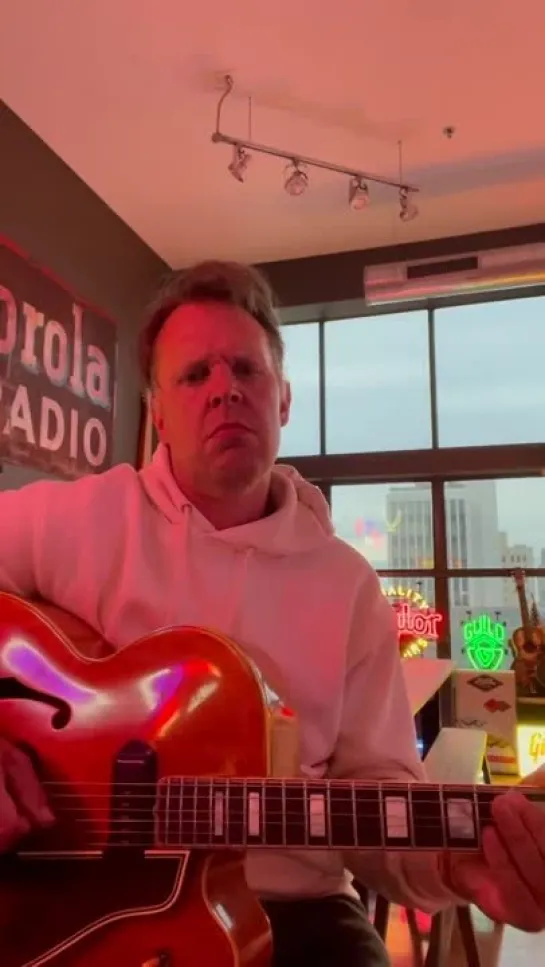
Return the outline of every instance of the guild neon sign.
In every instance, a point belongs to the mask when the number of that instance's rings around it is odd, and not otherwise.
[[[464,622],[462,628],[465,650],[470,663],[475,669],[494,672],[500,669],[503,663],[506,651],[505,649],[506,629],[504,624],[500,622],[493,622],[488,614],[482,614]]]
[[[401,656],[405,658],[421,655],[431,642],[437,641],[439,637],[439,627],[443,619],[442,615],[431,607],[420,592],[405,587],[392,587],[384,590],[384,594],[390,599],[397,617],[397,626]]]

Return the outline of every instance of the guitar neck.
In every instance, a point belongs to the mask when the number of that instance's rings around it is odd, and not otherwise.
[[[156,840],[164,847],[241,848],[283,847],[312,849],[463,850],[480,850],[483,827],[492,823],[491,803],[505,789],[499,787],[477,786],[451,786],[417,783],[369,783],[358,781],[324,781],[306,780],[186,778],[172,777],[161,781],[155,809]],[[545,802],[545,790],[524,790],[532,799]]]
[[[531,624],[530,615],[526,593],[526,587],[524,574],[521,572],[515,572],[515,579],[517,594],[519,601],[519,606],[521,617],[522,626],[526,634],[528,634]]]

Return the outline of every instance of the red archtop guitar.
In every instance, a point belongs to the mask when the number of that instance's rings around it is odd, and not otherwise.
[[[273,946],[267,917],[244,881],[244,854],[250,848],[369,849],[479,849],[482,825],[491,821],[490,804],[499,789],[275,778],[274,731],[287,718],[259,672],[231,642],[217,634],[192,627],[161,631],[112,656],[89,660],[81,652],[107,656],[111,648],[71,615],[0,593],[0,735],[25,748],[33,758],[58,822],[49,830],[28,836],[13,853],[0,857],[0,946],[2,967],[222,967],[268,967]],[[544,799],[545,791],[526,789],[528,796]]]

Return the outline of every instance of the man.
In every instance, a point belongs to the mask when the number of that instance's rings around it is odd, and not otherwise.
[[[284,375],[282,338],[267,284],[255,270],[234,264],[204,263],[177,275],[158,301],[142,338],[142,364],[151,392],[153,420],[161,443],[151,464],[138,473],[128,465],[74,483],[40,482],[0,497],[0,588],[24,595],[36,594],[82,617],[118,649],[163,625],[210,625],[242,643],[251,657],[272,659],[286,683],[287,700],[300,716],[302,769],[309,775],[411,780],[423,779],[399,658],[393,616],[374,572],[362,557],[333,535],[327,506],[320,493],[290,469],[275,467],[281,428],[289,421],[290,389]],[[464,899],[477,903],[491,918],[532,930],[545,928],[545,817],[518,792],[498,799],[494,810],[496,829],[487,831],[479,858],[425,854],[265,852],[248,856],[246,875],[270,914],[275,942],[275,967],[378,967],[388,962],[382,945],[368,924],[344,864],[369,887],[405,904],[432,911]],[[4,849],[33,825],[51,821],[46,800],[25,758],[4,744],[1,754],[0,835]]]

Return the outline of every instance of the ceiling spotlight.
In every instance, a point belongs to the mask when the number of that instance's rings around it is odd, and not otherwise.
[[[245,177],[247,166],[252,156],[239,145],[234,145],[233,150],[233,158],[228,167],[229,172],[233,175],[234,178],[240,182],[243,182]]]
[[[359,177],[353,177],[350,182],[349,189],[349,206],[354,210],[362,210],[369,204],[369,192],[368,187],[364,181]]]
[[[418,216],[418,208],[411,199],[411,194],[408,188],[402,187],[399,192],[400,211],[399,216],[402,221],[407,222],[411,221]]]
[[[286,191],[293,196],[301,196],[308,186],[309,182],[308,176],[301,167],[298,161],[294,160],[290,166],[286,169],[288,173],[284,186]]]

